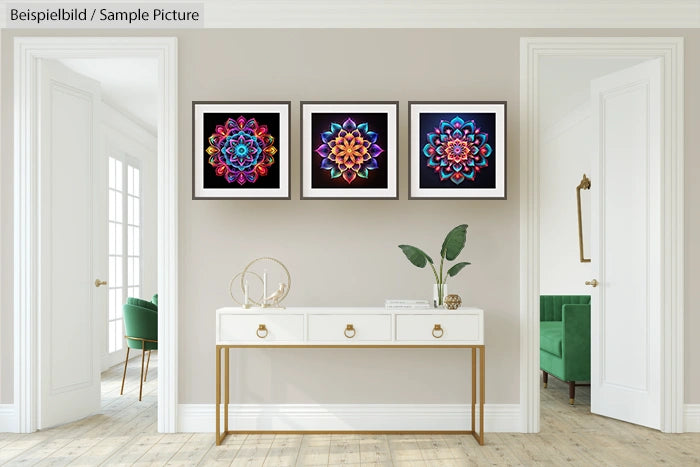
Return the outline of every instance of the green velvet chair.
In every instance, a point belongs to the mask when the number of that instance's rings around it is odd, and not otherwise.
[[[149,301],[134,297],[127,297],[127,304],[134,305],[149,309],[157,312],[158,309],[157,302]]]
[[[590,295],[541,295],[540,300],[540,365],[543,372],[543,382],[546,389],[549,374],[569,384],[569,404],[574,404],[576,386],[590,386],[583,381],[590,381]]]
[[[142,351],[141,360],[141,369],[139,399],[141,402],[142,396],[143,382],[147,379],[148,367],[152,350],[157,350],[158,339],[157,335],[158,329],[158,319],[157,306],[150,302],[136,298],[129,297],[125,305],[123,305],[123,313],[127,347],[122,384],[120,394],[123,394],[124,385],[129,357],[130,349],[139,349]],[[146,364],[144,374],[144,359],[146,351],[148,351],[148,361]]]

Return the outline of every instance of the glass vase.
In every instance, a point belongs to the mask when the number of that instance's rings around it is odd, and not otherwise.
[[[442,308],[444,304],[444,300],[448,293],[448,289],[447,284],[443,283],[444,284],[433,284],[433,304],[434,308]]]

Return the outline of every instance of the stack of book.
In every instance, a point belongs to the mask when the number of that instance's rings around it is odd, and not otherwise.
[[[408,300],[390,299],[385,300],[385,307],[388,309],[425,309],[432,308],[427,300]]]

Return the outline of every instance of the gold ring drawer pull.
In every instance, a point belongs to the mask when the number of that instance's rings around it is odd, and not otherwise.
[[[355,337],[356,333],[356,331],[354,328],[353,324],[347,324],[345,331],[344,329],[344,334],[346,338],[351,338]],[[351,331],[351,335],[350,333]]]
[[[265,324],[260,324],[256,332],[257,337],[263,339],[261,338],[266,338],[268,334],[268,329],[267,329]]]
[[[444,331],[441,326],[440,324],[435,324],[433,329],[432,332],[433,337],[438,338],[438,339],[444,336]]]

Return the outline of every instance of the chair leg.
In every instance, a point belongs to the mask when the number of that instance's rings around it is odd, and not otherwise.
[[[571,381],[567,384],[569,384],[569,401],[570,405],[574,405],[575,393],[575,382],[573,381]]]
[[[548,374],[547,372],[543,370],[542,372],[543,374],[543,387],[546,388],[547,388],[548,382]]]
[[[144,383],[147,379],[147,377],[149,366],[151,354],[151,350],[149,350],[146,364],[146,368],[144,378]]]
[[[127,347],[126,359],[125,360],[123,376],[121,388],[120,395],[123,395],[123,392],[125,379],[129,357],[129,353],[130,349],[131,348]]]
[[[142,392],[144,376],[144,367],[145,347],[145,341],[142,341],[142,350],[141,369],[140,384],[139,397],[139,401],[143,400],[142,399]]]

